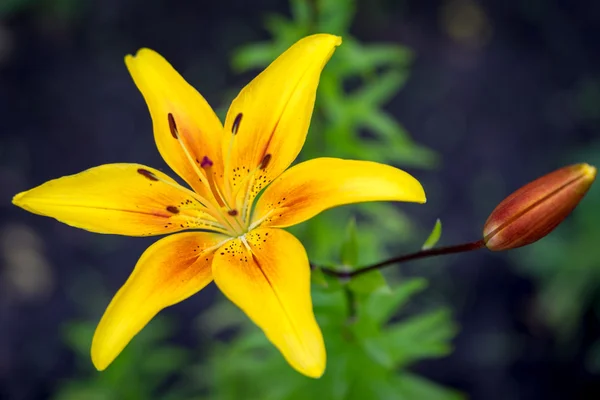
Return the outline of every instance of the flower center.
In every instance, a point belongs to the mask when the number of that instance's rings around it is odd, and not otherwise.
[[[197,174],[201,183],[206,189],[204,196],[197,192],[198,201],[207,209],[205,211],[215,218],[220,227],[220,231],[226,231],[231,237],[240,237],[249,231],[250,220],[252,205],[256,196],[267,183],[266,170],[272,158],[272,154],[266,154],[254,169],[246,167],[239,167],[233,168],[232,159],[232,153],[234,138],[238,132],[244,114],[239,113],[232,124],[228,147],[223,160],[222,170],[216,164],[217,160],[213,160],[206,155],[201,159],[193,157],[179,131],[173,114],[168,113],[168,124],[172,137],[179,142],[183,152]]]

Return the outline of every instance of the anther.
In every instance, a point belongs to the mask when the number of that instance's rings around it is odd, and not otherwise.
[[[158,181],[158,178],[151,172],[145,169],[141,168],[137,169],[137,172],[146,178],[152,181]]]
[[[178,139],[178,132],[176,124],[173,116],[172,113],[168,113],[168,122],[170,131],[172,135],[175,139]]]
[[[166,209],[169,212],[174,214],[178,214],[179,213],[179,209],[175,206],[174,206],[170,205],[172,206],[167,206]]]
[[[235,117],[235,119],[232,125],[232,132],[234,135],[237,134],[243,115],[244,114],[240,113]]]
[[[231,216],[236,216],[238,215],[238,211],[235,209],[231,209],[233,210],[229,210],[228,213]]]
[[[201,162],[200,166],[205,169],[213,166],[213,163],[211,159],[206,156],[204,156]]]
[[[263,170],[267,167],[272,157],[272,155],[270,154],[266,154],[262,160],[259,166],[260,169]]]

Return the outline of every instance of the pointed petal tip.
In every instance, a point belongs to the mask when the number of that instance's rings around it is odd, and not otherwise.
[[[316,42],[323,46],[331,48],[329,56],[330,58],[333,53],[336,47],[340,46],[342,43],[342,37],[330,34],[322,33],[306,37],[304,40],[308,40]],[[328,61],[329,57],[325,60]]]
[[[142,47],[143,48],[139,48],[134,54],[128,54],[125,56],[126,60],[128,58],[135,59],[133,58],[143,57],[144,55],[151,54],[158,54],[153,50],[148,48]]]
[[[398,201],[407,201],[416,203],[420,204],[424,204],[427,202],[427,198],[426,193],[421,183],[418,179],[411,175],[409,175],[410,181],[406,182],[406,187],[410,188],[409,192],[412,193],[412,199],[402,199]]]
[[[93,364],[97,371],[101,372],[105,370],[112,362],[115,358],[110,359],[98,349],[97,341],[93,340],[91,350],[91,359]]]
[[[131,72],[135,65],[145,60],[150,60],[153,58],[158,58],[162,59],[162,56],[155,51],[151,49],[147,48],[140,48],[133,54],[129,54],[125,55],[124,60],[127,67]]]
[[[134,62],[135,56],[135,55],[130,54],[126,54],[124,58],[124,61],[127,66]]]
[[[293,358],[288,358],[286,357],[291,366],[304,375],[310,378],[317,379],[322,377],[326,369],[327,355],[321,331],[317,337],[309,338],[304,342],[303,351],[298,352]]]
[[[298,371],[309,378],[318,379],[322,377],[325,371],[326,364],[324,355],[322,359],[318,359],[314,364],[305,365],[300,369]]]
[[[409,177],[412,178],[410,182],[407,182],[407,187],[411,187],[410,191],[414,196],[412,200],[399,200],[402,201],[411,201],[420,204],[424,204],[427,202],[427,198],[426,193],[421,183],[418,179],[413,176],[409,174]]]
[[[94,358],[92,358],[92,362],[94,366],[94,367],[98,372],[102,372],[107,368],[109,364],[102,364],[94,360]]]
[[[330,41],[332,45],[336,47],[342,44],[342,37],[340,36],[324,33],[320,34],[316,34],[315,36],[319,36],[324,38],[323,39]]]
[[[424,190],[424,189],[420,183],[419,184],[421,187],[422,194],[421,192],[420,196],[420,200],[418,202],[419,204],[423,204],[427,203],[427,199],[426,194]]]
[[[12,204],[13,204],[22,208],[23,206],[23,198],[27,192],[25,191],[26,192],[21,192],[15,195],[12,199]]]
[[[34,196],[32,197],[30,192],[35,189],[30,190],[21,192],[15,195],[12,199],[12,204],[29,212],[37,214],[45,215],[36,210],[35,205],[36,197]]]
[[[416,178],[409,174],[405,174],[408,175],[408,180],[404,180],[404,186],[406,189],[406,193],[404,193],[400,196],[394,201],[405,202],[411,202],[421,204],[425,204],[427,201],[426,193],[420,181]]]
[[[115,351],[115,347],[114,343],[110,343],[109,337],[101,328],[101,322],[96,328],[92,341],[90,352],[91,360],[96,370],[100,372],[108,368],[121,352],[121,350]]]

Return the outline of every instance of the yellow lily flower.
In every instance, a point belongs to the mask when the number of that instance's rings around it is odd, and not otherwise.
[[[151,113],[156,144],[165,161],[193,190],[188,189],[158,170],[139,164],[107,164],[48,182],[14,197],[13,203],[31,212],[54,218],[64,223],[93,232],[134,236],[160,235],[187,230],[158,240],[143,253],[130,277],[112,300],[95,331],[91,352],[92,361],[98,370],[104,370],[132,339],[159,311],[197,293],[213,280],[224,294],[245,312],[279,350],[292,367],[310,377],[320,377],[325,370],[326,356],[323,338],[312,309],[309,262],[304,247],[294,236],[282,229],[302,222],[331,207],[365,201],[396,201],[425,202],[425,194],[419,182],[404,171],[375,162],[322,158],[307,161],[287,169],[301,150],[308,130],[321,71],[341,41],[336,35],[318,34],[300,40],[285,52],[243,89],[231,105],[223,126],[204,98],[181,77],[165,59],[152,50],[142,49],[134,56],[126,55],[125,62]]]

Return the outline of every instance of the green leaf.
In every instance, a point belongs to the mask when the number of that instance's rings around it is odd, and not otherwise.
[[[346,77],[354,75],[368,76],[374,74],[377,70],[393,68],[398,71],[403,72],[407,69],[413,58],[412,53],[407,47],[395,45],[381,44],[372,44],[364,45],[350,37],[344,36],[344,45],[340,47],[339,52],[340,63],[336,68],[341,77]]]
[[[358,249],[358,239],[356,223],[355,219],[351,218],[347,224],[344,237],[341,248],[341,261],[344,266],[352,268],[357,267],[359,250]]]
[[[373,361],[387,369],[392,369],[395,367],[393,358],[391,357],[386,345],[377,337],[373,337],[371,338],[364,338],[361,343],[363,348],[365,352]]]
[[[277,46],[278,52],[277,56],[284,51],[293,43],[301,38],[310,34],[310,26],[301,24],[290,20],[286,17],[276,14],[271,14],[266,16],[264,21],[265,27],[274,37],[274,42]]]
[[[290,3],[293,20],[298,24],[304,26],[308,26],[311,22],[314,17],[313,14],[313,8],[310,3],[305,0],[291,0]]]
[[[317,265],[311,272],[311,282],[318,287],[326,291],[335,291],[340,290],[344,283],[343,279],[336,276],[333,276],[324,272],[322,268]]]
[[[403,373],[397,375],[392,378],[391,383],[394,389],[394,394],[393,398],[409,399],[445,400],[462,400],[466,398],[462,394],[455,390],[445,388],[431,381],[413,374],[407,373]],[[387,396],[381,398],[392,398]]]
[[[79,356],[83,356],[88,357],[93,335],[94,334],[95,326],[89,322],[67,322],[63,327],[63,341]]]
[[[340,331],[339,326],[345,324],[348,311],[348,303],[347,298],[342,290],[330,291],[319,289],[312,291],[313,308],[320,326],[324,330],[329,326],[334,328],[336,336]]]
[[[362,46],[362,52],[365,62],[372,64],[370,65],[380,66],[388,64],[390,65],[406,67],[414,60],[413,51],[407,47],[394,44],[370,44],[367,46]]]
[[[365,294],[369,294],[379,290],[383,290],[385,292],[389,291],[389,288],[385,279],[382,273],[378,269],[370,272],[362,274],[352,278],[348,284],[348,286],[354,293]]]
[[[359,126],[369,130],[382,138],[386,138],[390,140],[394,139],[405,146],[412,147],[413,143],[405,129],[389,114],[383,111],[367,107],[357,104],[353,107],[353,111],[356,111],[356,116],[358,119]]]
[[[433,229],[428,237],[424,243],[422,247],[422,250],[428,250],[432,248],[436,245],[440,238],[442,233],[442,224],[440,219],[438,217],[435,224]]]
[[[379,326],[389,321],[390,318],[414,295],[424,290],[428,284],[427,280],[423,278],[412,278],[401,283],[399,286],[388,291],[381,291],[373,292],[365,302],[363,306],[359,312],[367,316]]]
[[[402,366],[421,359],[445,356],[451,352],[452,348],[450,341],[457,332],[457,328],[452,320],[450,312],[445,309],[440,309],[435,311],[415,316],[393,325],[386,330],[381,337],[382,342],[387,348],[391,357],[398,366]]]
[[[269,64],[276,56],[277,50],[273,44],[268,42],[263,43],[257,43],[246,45],[235,52],[232,58],[231,64],[233,69],[238,72],[244,72],[253,69],[262,68]]]
[[[180,370],[184,367],[188,359],[188,351],[180,347],[166,345],[161,347],[148,348],[144,354],[142,366],[140,366],[140,370],[153,377],[152,385],[159,385],[162,379],[166,378],[170,374]]]
[[[393,98],[404,83],[409,75],[392,70],[382,74],[375,79],[372,80],[361,88],[353,92],[350,99],[351,102],[359,107],[369,107],[380,106],[386,103]]]
[[[319,0],[317,4],[318,18],[318,22],[317,22],[319,30],[323,32],[329,32],[333,34],[345,34],[347,31],[352,21],[355,11],[355,0]]]
[[[321,268],[317,266],[311,271],[311,282],[316,285],[324,287],[328,287],[328,283],[326,277]]]

